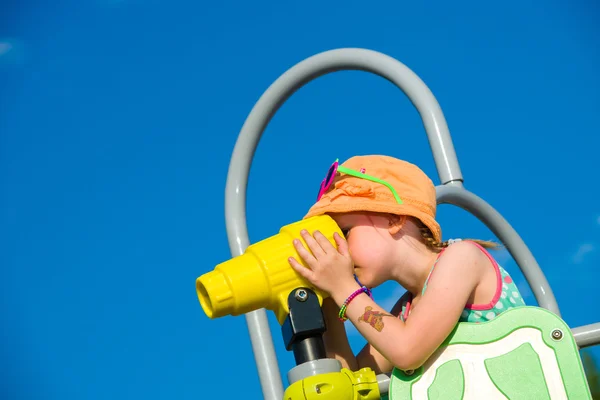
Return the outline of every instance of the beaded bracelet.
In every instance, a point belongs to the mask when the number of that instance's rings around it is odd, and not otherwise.
[[[357,296],[361,293],[365,293],[371,297],[372,299],[371,291],[365,286],[360,286],[362,287],[358,289],[351,294],[345,301],[342,305],[339,312],[338,317],[339,320],[343,322],[347,320],[347,318],[345,315],[348,304]]]
[[[354,278],[355,280],[360,286],[365,287],[366,291],[365,293],[368,294],[371,299],[373,299],[373,297],[370,289],[366,288],[366,286],[361,283],[356,275],[354,275]]]
[[[355,280],[360,286],[365,288],[365,292],[372,300],[373,298],[372,293],[370,289],[369,289],[359,281],[358,277],[355,274],[354,277]]]

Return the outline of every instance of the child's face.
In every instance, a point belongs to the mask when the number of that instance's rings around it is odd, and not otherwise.
[[[394,240],[389,230],[389,219],[375,214],[355,213],[332,215],[346,236],[350,254],[355,264],[355,273],[362,284],[368,287],[373,288],[390,279],[389,267],[393,258]]]

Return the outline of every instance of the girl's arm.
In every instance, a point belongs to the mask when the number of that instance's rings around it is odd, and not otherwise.
[[[350,346],[348,341],[344,323],[338,319],[339,308],[330,296],[323,301],[323,311],[327,327],[327,330],[323,336],[327,357],[339,360],[344,368],[347,368],[353,371],[366,367],[370,368],[377,374],[391,372],[394,366],[371,345],[368,342],[355,357]],[[393,316],[398,316],[401,311],[402,304],[409,294],[408,292],[399,299],[390,312]]]
[[[488,260],[480,257],[481,253],[476,247],[466,243],[457,243],[445,251],[444,256],[438,262],[425,294],[408,319],[406,323],[379,307],[370,297],[363,293],[357,296],[347,307],[346,316],[356,327],[374,349],[398,368],[402,370],[415,369],[422,365],[436,350],[455,327],[462,311],[467,303],[471,294],[481,279],[483,267]],[[350,294],[361,286],[355,283],[337,289],[332,295],[337,305],[341,305]]]
[[[359,369],[356,358],[353,353],[348,341],[344,323],[338,319],[339,308],[331,297],[329,297],[323,300],[323,311],[327,330],[323,336],[327,357],[336,359],[340,361],[343,367],[355,372]]]
[[[355,357],[353,353],[348,341],[344,323],[338,319],[339,308],[330,296],[323,301],[323,311],[327,326],[327,330],[323,336],[327,357],[337,359],[342,363],[342,367],[348,368],[353,371],[367,367],[372,369],[376,374],[392,372],[394,365],[376,350],[371,344],[367,343]],[[401,311],[402,304],[407,298],[409,294],[408,291],[400,298],[390,311],[391,314],[397,317]]]
[[[356,358],[359,369],[366,367],[370,368],[377,374],[391,372],[394,366],[391,362],[369,343],[368,342],[357,355]],[[398,317],[401,312],[403,302],[408,299],[410,293],[406,292],[396,303],[393,307],[390,312],[394,317]]]

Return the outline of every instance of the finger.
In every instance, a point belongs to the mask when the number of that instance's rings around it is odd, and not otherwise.
[[[307,268],[301,264],[293,257],[288,257],[288,261],[295,271],[308,281],[312,283],[314,273],[308,268]]]
[[[324,250],[323,250],[319,244],[308,231],[302,229],[301,234],[305,241],[308,247],[311,251],[315,257],[319,257],[325,254]]]
[[[321,232],[317,230],[313,234],[314,239],[325,253],[330,253],[335,250],[335,249],[331,243]]]
[[[337,245],[337,249],[340,254],[345,256],[349,256],[349,249],[347,241],[340,235],[336,232],[334,232],[334,239]]]
[[[296,250],[302,259],[311,267],[315,265],[317,261],[313,254],[305,248],[301,241],[298,239],[294,239],[293,244]]]

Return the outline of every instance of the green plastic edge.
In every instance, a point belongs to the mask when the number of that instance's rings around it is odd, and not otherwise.
[[[579,351],[570,329],[562,319],[553,313],[543,308],[531,306],[522,306],[505,311],[491,321],[479,324],[463,322],[459,323],[446,339],[440,347],[458,344],[469,344],[476,345],[490,343],[502,339],[518,329],[529,328],[540,330],[545,344],[554,350],[561,375],[565,384],[565,391],[569,398],[586,399],[592,399],[583,368],[579,355]],[[391,375],[388,400],[403,399],[411,399],[411,386],[419,381],[423,373],[423,366],[413,372],[410,376],[395,368]],[[557,341],[552,338],[551,332],[556,329],[560,329],[563,333],[562,339]]]

